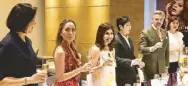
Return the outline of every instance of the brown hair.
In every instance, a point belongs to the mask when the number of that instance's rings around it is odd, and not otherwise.
[[[169,21],[167,25],[167,30],[170,30],[170,24],[177,20],[178,20],[179,24],[178,29],[175,31],[179,31],[180,29],[180,20],[177,18],[173,18],[175,19],[169,19]]]
[[[64,19],[60,24],[58,30],[58,32],[56,38],[56,47],[60,45],[62,43],[63,37],[61,35],[62,30],[64,27],[68,22],[72,22],[75,26],[76,28],[76,25],[74,21],[70,19]]]
[[[104,42],[103,37],[106,31],[110,29],[113,31],[113,35],[115,36],[114,30],[111,24],[109,23],[103,23],[99,25],[96,38],[95,44],[101,49],[105,48],[104,47]],[[108,46],[111,52],[112,49],[113,51],[114,45],[114,37],[113,39],[108,45]]]
[[[62,38],[61,33],[64,27],[68,22],[72,22],[75,26],[76,28],[76,25],[74,21],[70,19],[65,19],[60,23],[59,27],[56,39],[56,46],[54,50],[55,52],[55,50],[58,46],[67,47],[66,45],[66,41],[65,43],[62,43],[63,39],[63,36]],[[75,60],[77,64],[74,66],[79,67],[81,63],[81,62],[78,54],[75,47],[75,41],[73,41],[70,45],[70,46],[73,51],[74,52],[70,52],[69,48],[66,48],[64,49],[67,54],[68,52],[71,56],[72,54],[72,56]]]

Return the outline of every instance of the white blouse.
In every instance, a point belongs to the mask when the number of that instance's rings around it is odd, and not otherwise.
[[[184,45],[183,42],[182,37],[183,39],[183,34],[180,32],[172,33],[168,31],[169,41],[169,62],[177,62],[178,60],[179,55],[183,54],[177,51],[177,52],[172,51],[175,50],[182,50]]]

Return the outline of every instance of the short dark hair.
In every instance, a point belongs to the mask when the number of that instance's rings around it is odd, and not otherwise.
[[[121,16],[123,17],[118,17],[116,20],[116,25],[119,31],[120,29],[119,25],[125,26],[124,25],[131,20],[129,18],[128,16]]]
[[[109,23],[103,23],[101,24],[100,24],[97,31],[96,39],[95,43],[97,47],[98,46],[100,49],[101,51],[103,49],[105,45],[104,46],[104,42],[103,37],[106,31],[110,29],[113,31],[113,34],[115,38],[115,35],[114,30],[111,24]],[[108,45],[108,46],[111,52],[112,49],[113,51],[114,45],[114,38],[113,39]]]
[[[6,22],[7,27],[12,31],[17,32],[25,32],[27,26],[29,22],[33,19],[36,14],[37,7],[36,9],[36,7],[32,7],[32,5],[28,3],[18,3],[18,4],[14,6],[10,12]]]

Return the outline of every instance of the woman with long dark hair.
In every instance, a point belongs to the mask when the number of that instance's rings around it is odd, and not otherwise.
[[[168,29],[169,43],[169,60],[170,64],[168,72],[171,73],[176,73],[178,68],[179,68],[178,63],[178,57],[183,54],[183,50],[184,44],[182,38],[183,38],[183,34],[180,32],[178,31],[180,30],[179,21],[178,19],[172,19],[174,20],[170,20],[167,29],[168,27],[167,31]]]
[[[184,44],[182,39],[183,37],[183,35],[180,31],[179,33],[180,27],[180,22],[179,20],[175,18],[176,19],[169,20],[169,24],[167,26],[169,41],[169,66],[168,70],[169,76],[169,80],[168,82],[169,86],[176,86],[177,84],[177,78],[178,80],[177,74],[178,68],[179,70],[178,60],[183,54],[183,50]]]
[[[85,65],[81,66],[81,58],[79,56],[75,47],[75,42],[76,30],[76,26],[75,22],[69,19],[65,19],[64,21],[60,23],[57,35],[56,42],[56,47],[54,53],[54,60],[56,72],[56,81],[55,86],[78,86],[79,83],[81,78],[81,72],[83,72],[90,71],[91,67],[91,65],[87,63]]]
[[[108,23],[103,23],[99,25],[96,37],[95,45],[91,47],[90,52],[91,59],[91,63],[94,65],[93,70],[92,72],[91,70],[92,80],[90,84],[89,82],[89,86],[116,86],[115,71],[116,64],[115,59],[114,41],[114,30],[112,26]]]

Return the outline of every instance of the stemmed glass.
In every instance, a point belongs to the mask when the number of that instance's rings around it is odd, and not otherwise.
[[[181,54],[179,50],[179,56],[178,56],[178,65],[179,65],[179,68],[178,71],[180,75],[180,77],[183,77],[184,75],[183,67],[184,67],[184,60],[183,57],[181,57],[180,53]],[[180,50],[180,49],[179,49]]]
[[[47,59],[45,63],[42,59],[42,71],[46,73],[47,75],[49,68],[48,61]],[[48,86],[46,81],[47,81],[46,79],[45,82],[44,81],[43,86]]]

